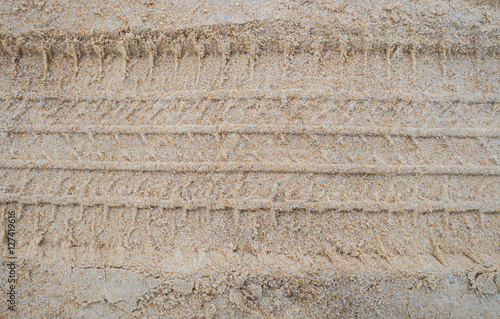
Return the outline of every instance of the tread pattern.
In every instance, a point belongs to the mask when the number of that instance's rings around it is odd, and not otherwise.
[[[262,204],[246,210],[234,210],[220,209],[213,211],[193,205],[190,210],[179,207],[134,207],[124,206],[117,202],[113,205],[82,205],[65,200],[52,204],[33,201],[23,203],[23,216],[26,225],[22,240],[25,246],[38,245],[34,240],[42,241],[49,246],[68,245],[72,247],[122,247],[132,250],[148,247],[168,254],[180,249],[195,251],[200,249],[225,250],[234,245],[233,249],[248,250],[252,253],[270,251],[275,252],[291,250],[297,244],[304,255],[321,256],[334,260],[335,255],[366,258],[376,257],[429,255],[436,254],[436,245],[442,255],[459,254],[475,256],[479,259],[495,253],[498,234],[494,229],[500,222],[499,213],[485,213],[470,206],[470,211],[463,207],[453,212],[442,209],[433,213],[412,211],[404,213],[357,211],[357,206],[347,204],[318,213],[303,207],[295,207],[295,213],[275,208],[270,209]],[[222,238],[228,236],[235,242],[225,242]],[[387,205],[386,209],[390,212],[391,206]],[[358,225],[353,220],[360,220]]]
[[[2,193],[13,201],[18,197],[40,196],[48,200],[62,196],[67,196],[92,203],[92,198],[118,198],[118,203],[126,204],[130,197],[132,203],[143,196],[145,205],[154,205],[156,200],[172,203],[178,202],[181,207],[185,201],[199,201],[216,205],[226,201],[235,203],[240,196],[249,202],[262,203],[276,202],[286,208],[288,203],[320,208],[337,207],[333,203],[346,202],[348,206],[359,203],[362,208],[364,203],[378,203],[395,207],[397,203],[403,203],[401,210],[406,210],[404,203],[408,203],[408,207],[433,210],[433,202],[439,207],[468,207],[469,202],[476,203],[492,211],[497,211],[496,202],[500,195],[499,176],[441,175],[399,176],[392,174],[339,174],[319,174],[299,172],[289,173],[261,172],[217,172],[209,168],[204,172],[162,172],[137,170],[110,171],[103,169],[98,170],[32,169],[5,169],[1,171],[3,175]],[[107,204],[97,200],[96,204]],[[293,185],[290,181],[297,181]]]
[[[472,273],[468,277],[475,292],[495,291],[480,281],[496,281],[500,219],[500,101],[498,91],[498,38],[484,33],[482,42],[470,43],[459,37],[445,45],[433,39],[420,43],[390,41],[378,34],[364,35],[351,30],[307,29],[295,24],[262,22],[248,25],[196,28],[168,32],[136,31],[63,36],[29,33],[20,38],[0,33],[0,87],[8,88],[0,91],[0,213],[16,208],[20,217],[20,251],[33,260],[60,260],[57,251],[65,251],[61,258],[86,269],[107,267],[152,269],[179,254],[218,263],[214,268],[240,260],[250,269],[264,260],[283,260],[284,268],[315,264],[324,274],[342,264],[369,268],[414,263],[408,276],[421,283],[422,260],[434,270],[459,263],[489,268],[488,273]],[[177,281],[171,288],[148,289],[132,301],[143,305],[199,288]],[[238,286],[224,296],[244,312],[250,313],[251,286]],[[102,302],[91,297],[80,302]]]
[[[381,35],[360,34],[351,30],[316,30],[317,34],[298,24],[273,25],[270,21],[254,24],[238,25],[167,32],[144,30],[88,34],[68,34],[64,36],[31,33],[19,35],[0,34],[0,57],[5,61],[1,64],[0,83],[17,91],[43,91],[63,88],[67,91],[88,87],[90,93],[105,90],[115,91],[134,88],[136,92],[155,90],[174,91],[200,89],[211,91],[231,88],[246,89],[293,89],[298,87],[313,89],[320,85],[332,91],[349,88],[354,92],[370,93],[374,87],[380,91],[396,91],[418,95],[424,92],[439,94],[444,91],[464,97],[474,94],[481,96],[494,94],[498,79],[494,76],[498,66],[498,39],[495,32],[485,32],[468,36],[455,34],[446,44],[434,38],[422,39],[417,43],[390,40]],[[463,83],[476,80],[478,90]],[[365,84],[368,80],[372,83],[368,89]],[[481,36],[481,41],[470,41]]]
[[[466,128],[497,129],[499,124],[499,101],[496,95],[461,98],[451,95],[445,98],[432,95],[406,98],[399,95],[388,96],[384,98],[358,97],[351,93],[349,98],[342,97],[342,93],[336,94],[327,94],[302,90],[232,91],[228,89],[214,92],[200,91],[159,92],[141,97],[133,93],[113,94],[109,92],[98,93],[93,95],[60,93],[56,92],[41,94],[0,94],[1,119],[2,127],[37,124],[38,125],[96,125],[100,126],[117,125],[166,125],[170,126],[191,125],[223,125],[228,124],[249,125],[289,125],[334,127],[343,126],[403,127],[428,128],[444,128],[449,129]]]
[[[167,170],[171,169],[200,170],[190,164],[182,165],[182,163],[199,163],[198,167],[209,166],[218,171],[243,170],[270,170],[287,171],[285,166],[291,167],[288,171],[335,172],[400,173],[413,173],[456,174],[498,174],[499,168],[500,138],[484,138],[479,134],[458,133],[463,137],[453,138],[441,135],[431,137],[397,136],[389,135],[368,137],[364,134],[331,135],[295,133],[290,134],[280,129],[271,134],[245,133],[196,133],[179,131],[169,134],[125,133],[110,128],[108,133],[98,134],[89,130],[85,133],[56,132],[39,134],[6,132],[1,167],[46,167],[50,166],[69,169],[76,166],[64,165],[65,161],[74,160],[82,163],[82,168],[120,170]],[[279,156],[282,164],[269,161]],[[202,151],[199,145],[207,145]],[[18,161],[30,161],[20,165]],[[351,146],[346,152],[345,145]],[[439,156],[432,154],[439,151]],[[309,168],[303,164],[311,164]]]

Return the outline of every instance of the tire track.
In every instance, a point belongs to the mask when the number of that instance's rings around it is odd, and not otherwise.
[[[228,1],[138,1],[121,8],[117,1],[12,1],[1,5],[0,60],[0,216],[14,209],[17,214],[19,267],[24,275],[19,283],[18,317],[85,317],[260,318],[365,317],[400,318],[495,317],[500,289],[500,114],[499,75],[500,40],[498,6],[494,1],[396,1],[341,3],[337,1],[310,0],[260,1],[244,4]],[[7,233],[0,223],[0,241]]]
[[[307,91],[271,91],[267,93],[223,91],[210,93],[192,91],[169,97],[164,95],[137,97],[130,95],[114,96],[106,94],[90,97],[83,94],[70,94],[65,97],[54,92],[36,97],[30,94],[19,96],[12,94],[3,95],[0,99],[0,108],[3,112],[0,121],[3,127],[31,124],[35,122],[42,126],[55,124],[78,125],[158,125],[179,126],[181,121],[183,125],[206,125],[239,124],[314,126],[322,125],[327,127],[371,125],[385,127],[462,128],[496,128],[499,123],[497,101],[494,96],[468,99],[441,98],[415,99],[401,100],[397,95],[387,99],[361,98],[354,97],[347,99],[318,93],[308,96]],[[354,125],[361,122],[365,125]],[[236,93],[239,97],[231,96]]]
[[[111,201],[105,198],[90,203],[76,198],[63,198],[41,201],[26,199],[11,200],[4,197],[2,203],[17,204],[23,214],[22,225],[25,231],[20,239],[22,251],[36,248],[41,242],[48,252],[54,247],[71,247],[84,253],[98,247],[102,252],[120,247],[137,254],[135,258],[141,259],[150,248],[161,257],[182,249],[193,251],[209,248],[214,251],[247,253],[256,256],[265,251],[276,253],[286,251],[299,251],[302,258],[322,257],[332,262],[345,258],[354,258],[362,263],[371,258],[390,260],[396,257],[420,258],[427,256],[443,264],[456,256],[469,256],[477,261],[496,255],[495,241],[499,236],[492,228],[481,226],[481,220],[495,227],[500,223],[498,211],[492,213],[487,206],[470,203],[461,207],[446,206],[438,204],[426,207],[416,205],[407,207],[408,211],[402,212],[398,206],[382,205],[378,203],[332,203],[319,209],[298,204],[292,204],[294,211],[282,205],[262,202],[256,202],[236,210],[229,209],[227,204],[216,208],[202,203],[192,203],[188,206],[157,201],[149,205],[137,197],[138,206],[130,206],[131,202]],[[24,238],[39,238],[36,242]]]
[[[268,166],[272,170],[281,170],[274,164],[250,164],[257,162],[269,162],[270,158],[281,157],[281,162],[296,165],[315,165],[311,171],[326,172],[329,164],[333,173],[349,172],[349,166],[371,174],[392,172],[399,175],[414,168],[414,174],[482,174],[495,174],[498,159],[500,134],[494,130],[469,129],[451,130],[441,129],[342,127],[334,129],[325,129],[321,127],[281,127],[271,126],[265,127],[236,125],[218,126],[103,126],[70,126],[20,127],[4,131],[3,162],[3,167],[47,167],[45,161],[60,162],[51,168],[66,168],[60,159],[74,159],[87,168],[118,170],[130,169],[137,170],[143,165],[144,169],[168,170],[169,165],[175,170],[185,162],[202,162],[198,166],[206,165],[223,170],[265,170]],[[32,161],[24,166],[16,166],[19,160]],[[378,171],[371,169],[373,165],[381,166]],[[240,167],[235,166],[234,162],[242,162]],[[100,160],[103,164],[102,168],[97,167]],[[428,155],[438,150],[438,155]],[[347,151],[345,145],[351,146]]]
[[[236,200],[241,197],[243,201],[260,200],[284,203],[297,200],[305,203],[379,201],[391,203],[396,202],[424,203],[443,202],[455,203],[468,202],[481,202],[485,204],[496,201],[500,193],[497,176],[447,175],[416,175],[411,177],[404,175],[331,174],[252,172],[221,172],[207,171],[202,173],[174,172],[137,171],[77,170],[50,170],[29,168],[31,169],[3,169],[4,175],[1,186],[1,193],[7,196],[40,196],[44,197],[72,195],[87,198],[104,196],[130,198],[144,196],[145,198],[174,201],[207,200],[215,204],[219,201]]]

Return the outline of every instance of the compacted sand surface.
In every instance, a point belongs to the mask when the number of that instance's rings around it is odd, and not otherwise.
[[[498,1],[294,1],[187,1],[7,0],[0,2],[0,188],[2,261],[0,318],[498,318],[500,311],[500,20]]]

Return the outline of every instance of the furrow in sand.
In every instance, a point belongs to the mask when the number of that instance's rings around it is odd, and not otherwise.
[[[63,91],[52,91],[42,90],[38,92],[20,91],[0,91],[0,99],[9,102],[15,101],[19,102],[26,101],[39,102],[43,101],[74,102],[98,102],[102,101],[119,102],[148,102],[184,100],[188,101],[205,100],[240,100],[261,99],[270,101],[275,100],[322,100],[362,102],[371,103],[407,103],[411,102],[418,103],[436,103],[491,104],[495,105],[500,103],[500,99],[496,93],[477,93],[472,96],[449,92],[438,94],[433,94],[429,92],[423,92],[416,94],[410,94],[403,92],[386,91],[376,95],[342,88],[327,90],[314,87],[308,89],[291,88],[285,89],[271,89],[267,88],[259,89],[225,89],[203,90],[198,89],[169,91],[160,89],[145,92],[125,90],[107,90],[93,91],[79,90],[71,92]]]
[[[322,212],[331,210],[350,211],[385,212],[396,212],[421,213],[439,211],[451,212],[500,213],[500,202],[472,202],[434,201],[406,202],[360,201],[330,202],[308,202],[297,200],[288,200],[284,202],[279,202],[266,199],[256,200],[252,199],[232,200],[222,200],[212,201],[204,199],[186,201],[181,199],[173,200],[165,200],[154,198],[136,197],[132,196],[112,197],[107,196],[103,197],[96,196],[91,198],[85,198],[78,196],[51,196],[7,194],[0,194],[0,203],[18,203],[27,205],[48,204],[63,206],[79,205],[86,206],[128,207],[139,208],[155,208],[197,210],[207,209],[212,210],[236,210],[240,211],[269,210],[280,212],[303,211]]]
[[[261,162],[247,163],[223,162],[147,162],[137,163],[125,161],[63,161],[41,160],[1,160],[0,168],[7,169],[38,169],[98,171],[126,171],[149,172],[202,172],[206,173],[227,172],[257,172],[335,174],[402,175],[469,175],[496,176],[500,175],[500,166],[471,166],[435,165],[352,165],[330,164]]]
[[[10,127],[0,127],[0,131],[11,134],[28,133],[86,133],[109,134],[119,133],[122,134],[185,134],[189,133],[198,134],[211,134],[226,133],[249,134],[307,134],[330,135],[352,135],[373,136],[440,137],[469,138],[500,138],[500,130],[496,128],[429,128],[407,127],[383,127],[349,126],[327,127],[315,125],[256,125],[246,124],[194,125],[195,124],[177,125],[79,125],[78,124],[68,125],[55,125],[17,125]]]

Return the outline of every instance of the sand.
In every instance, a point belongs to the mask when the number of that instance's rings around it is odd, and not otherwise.
[[[500,14],[498,1],[296,1],[92,1],[71,0],[24,1],[11,0],[0,2],[0,202],[2,218],[1,318],[498,318],[500,311]]]

